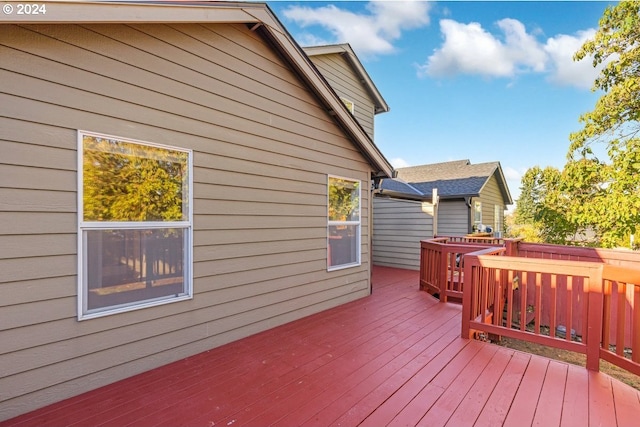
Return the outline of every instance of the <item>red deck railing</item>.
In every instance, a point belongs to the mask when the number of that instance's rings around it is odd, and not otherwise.
[[[640,253],[600,250],[549,245],[534,245],[516,241],[505,241],[505,247],[485,246],[479,250],[477,242],[470,244],[460,240],[451,245],[448,238],[440,238],[433,241],[422,241],[423,266],[436,271],[421,271],[421,287],[433,293],[437,290],[442,302],[462,291],[463,299],[462,335],[466,337],[479,333],[510,337],[585,354],[589,370],[598,370],[601,358],[640,376]],[[456,262],[452,263],[452,254],[459,254]],[[528,258],[506,254],[533,256]]]
[[[450,300],[457,302],[462,302],[462,290],[464,258],[465,254],[485,249],[486,245],[471,244],[463,242],[453,244],[448,236],[427,241],[421,241],[421,247],[420,288],[432,294],[437,295],[441,302],[446,302]]]

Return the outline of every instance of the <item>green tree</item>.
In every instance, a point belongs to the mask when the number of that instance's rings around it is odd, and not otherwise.
[[[640,54],[640,1],[623,1],[614,6],[610,6],[605,10],[594,38],[586,41],[573,58],[578,61],[592,55],[594,67],[603,64],[604,68],[594,83],[593,90],[603,91],[593,110],[579,117],[584,129],[570,135],[570,144],[567,164],[564,171],[564,191],[572,196],[567,211],[569,221],[579,226],[593,230],[599,243],[603,246],[613,246],[628,242],[628,236],[637,232],[640,224]],[[606,159],[597,158],[596,152],[606,152]],[[604,148],[596,151],[595,146]]]
[[[552,167],[541,168],[537,166],[528,170],[522,178],[521,195],[517,202],[512,230],[513,235],[517,232],[528,241],[541,241],[549,243],[565,244],[572,241],[579,228],[577,224],[571,222],[567,216],[568,206],[571,202],[565,190],[563,173],[557,169]]]

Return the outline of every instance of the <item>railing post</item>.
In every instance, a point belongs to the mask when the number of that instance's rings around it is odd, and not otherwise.
[[[603,267],[602,265],[597,268],[592,268],[588,278],[589,282],[588,289],[587,317],[586,368],[593,371],[599,371],[600,350],[602,335],[602,327],[603,321],[602,317],[603,309]],[[567,330],[567,335],[571,332]]]
[[[420,259],[419,288],[420,290],[424,290],[424,282],[423,282],[426,278],[426,273],[427,267],[426,269],[427,264],[425,244],[424,241],[420,241]]]
[[[465,283],[463,287],[462,316],[462,323],[461,338],[470,339],[472,338],[472,334],[470,330],[470,324],[472,308],[472,290],[476,285],[473,279],[473,265],[477,259],[477,257],[468,257],[465,261],[463,268],[463,274],[465,279]]]
[[[444,244],[441,249],[440,255],[439,270],[438,274],[439,286],[440,291],[439,298],[440,302],[447,302],[447,286],[448,260],[449,254],[448,250]]]
[[[504,239],[506,251],[506,256],[517,257],[519,256],[518,249],[518,245],[521,240],[521,239]]]

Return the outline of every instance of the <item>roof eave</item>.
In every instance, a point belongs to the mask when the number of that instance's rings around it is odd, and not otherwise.
[[[387,196],[391,198],[401,199],[405,200],[409,200],[425,202],[431,202],[431,196],[423,196],[406,193],[390,190],[384,189],[376,190],[374,194],[383,197]]]
[[[374,113],[377,114],[391,111],[390,108],[380,92],[353,50],[349,44],[345,44],[305,47],[304,50],[308,56],[312,56],[330,54],[339,54],[343,56],[352,67],[371,96],[374,100],[375,108]]]
[[[274,15],[271,16],[279,25],[263,25],[264,29],[283,55],[296,70],[301,77],[306,80],[313,87],[317,89],[316,93],[325,105],[329,114],[333,116],[347,133],[351,136],[367,159],[376,168],[375,175],[382,177],[393,177],[394,169],[388,161],[355,118],[347,110],[331,86],[318,71],[304,51],[287,32]]]

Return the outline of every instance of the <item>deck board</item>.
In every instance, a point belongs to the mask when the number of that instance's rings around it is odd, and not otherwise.
[[[533,426],[538,426],[542,427],[560,424],[563,407],[567,372],[567,365],[563,363],[550,362],[548,366],[540,396],[533,421]]]
[[[372,296],[325,311],[135,376],[4,422],[0,426],[181,426],[298,426],[356,426],[408,425],[451,426],[542,425],[566,427],[596,425],[627,426],[636,425],[640,408],[640,392],[601,373],[486,343],[461,338],[461,309],[459,305],[440,303],[425,292],[419,291],[418,272],[382,267],[374,267]]]
[[[567,375],[567,382],[566,382],[561,423],[561,427],[578,427],[588,425],[588,393],[585,392],[588,390],[588,378],[586,370],[580,367],[573,365],[569,365]]]

